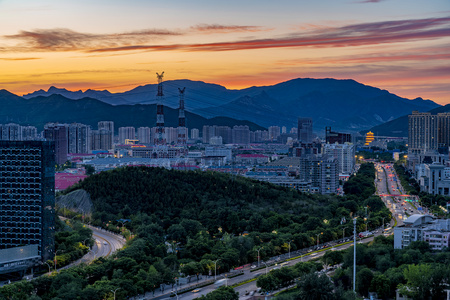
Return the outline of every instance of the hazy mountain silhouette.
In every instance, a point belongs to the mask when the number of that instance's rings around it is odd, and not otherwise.
[[[411,113],[414,110],[426,111],[440,106],[430,100],[425,100],[418,98],[411,100],[399,97],[387,91],[359,83],[353,80],[319,79],[299,78],[269,86],[252,87],[239,90],[229,90],[222,86],[198,81],[182,80],[164,81],[164,105],[169,107],[176,108],[179,100],[178,88],[186,87],[185,98],[186,110],[208,118],[222,116],[250,121],[265,127],[273,125],[296,127],[298,116],[313,118],[315,131],[322,131],[325,126],[332,126],[334,130],[353,131],[358,131],[372,127]],[[72,99],[79,99],[88,96],[113,105],[126,104],[156,104],[157,83],[137,87],[129,91],[121,93],[111,93],[107,91],[96,91],[92,90],[71,92],[64,89],[59,89],[52,87],[46,92],[42,90],[24,96],[25,99],[38,95],[61,94]]]
[[[406,115],[385,123],[375,126],[370,129],[376,135],[382,136],[399,137],[408,137],[408,115]],[[436,108],[429,111],[433,114],[441,113],[450,112],[450,104]],[[362,132],[364,135],[367,131],[367,130]],[[421,112],[425,112],[423,109]]]
[[[154,127],[156,123],[156,105],[152,104],[148,105],[141,104],[131,105],[118,105],[114,106],[93,98],[84,98],[76,100],[70,99],[58,94],[55,94],[47,97],[41,96],[28,99],[24,99],[5,90],[0,90],[0,104],[2,108],[0,115],[0,123],[14,122],[23,125],[32,125],[37,127],[41,131],[47,122],[54,122],[69,123],[76,122],[91,125],[93,129],[97,129],[97,122],[107,120],[114,121],[116,129],[120,127],[128,126],[141,127]],[[262,130],[263,128],[251,122],[236,120],[226,117],[214,118],[208,119],[190,112],[186,112],[186,123],[189,128],[197,128],[202,129],[203,125],[220,125],[224,126],[247,125],[253,130]],[[178,127],[178,110],[167,107],[165,107],[165,124],[169,127]]]

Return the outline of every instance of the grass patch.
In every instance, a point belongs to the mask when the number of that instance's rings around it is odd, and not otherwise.
[[[235,288],[248,283],[252,282],[257,280],[257,277],[250,279],[231,285],[231,287]]]

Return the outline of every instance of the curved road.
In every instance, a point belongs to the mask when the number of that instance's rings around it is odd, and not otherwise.
[[[123,237],[107,231],[101,228],[99,228],[89,225],[84,225],[89,227],[93,232],[93,238],[95,239],[95,243],[90,252],[89,252],[80,259],[60,269],[66,269],[79,264],[84,263],[89,263],[96,259],[96,258],[109,256],[124,246],[126,241]],[[66,218],[60,217],[63,221]]]

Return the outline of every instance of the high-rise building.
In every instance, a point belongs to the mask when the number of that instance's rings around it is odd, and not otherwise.
[[[91,150],[103,150],[107,151],[111,149],[113,144],[111,132],[110,130],[102,129],[98,130],[92,130],[91,133]]]
[[[337,143],[340,144],[348,143],[352,143],[352,135],[348,133],[343,133],[335,132],[331,131],[331,127],[326,127],[325,130],[325,137],[326,143],[333,144]]]
[[[316,157],[309,160],[309,181],[310,179],[313,187],[318,188],[318,192],[322,194],[326,194],[337,193],[339,186],[339,171],[338,162],[335,158],[320,157]]]
[[[53,258],[54,252],[55,208],[55,170],[55,142],[51,141],[0,141],[0,255],[2,259],[0,266],[0,273],[9,273],[27,269],[34,266],[40,261],[45,261]]]
[[[216,128],[217,126],[204,125],[202,131],[202,138],[203,144],[205,144],[209,143],[210,138],[214,136],[216,136]]]
[[[136,138],[135,129],[134,127],[119,127],[118,131],[119,135],[119,144],[125,144],[125,140],[130,139],[130,140],[134,140]]]
[[[413,111],[411,115],[408,116],[408,151],[411,153],[419,153],[423,151],[433,150],[437,150],[438,146],[438,119],[437,115],[433,115],[428,112],[423,112]]]
[[[232,129],[228,126],[216,126],[215,135],[218,136],[222,137],[222,140],[224,144],[228,144],[232,143]]]
[[[276,141],[278,137],[279,135],[280,137],[280,127],[278,126],[270,126],[268,129],[269,133],[269,137],[271,141]]]
[[[195,128],[194,128],[192,129],[191,130],[191,134],[190,138],[194,140],[197,139],[199,139],[199,129]]]
[[[139,127],[137,133],[137,138],[141,144],[150,144],[151,142],[151,129],[148,127]]]
[[[300,117],[299,119],[298,117],[298,138],[299,142],[306,143],[311,143],[313,139],[313,122],[312,118],[304,118]]]
[[[22,136],[22,140],[26,141],[31,140],[37,140],[38,136],[37,135],[37,128],[34,126],[21,126]]]
[[[78,123],[71,123],[68,128],[68,153],[89,153],[91,149],[91,130],[90,126]]]
[[[44,127],[44,138],[49,141],[55,141],[55,162],[58,164],[63,164],[67,161],[68,147],[68,124],[47,123]]]
[[[254,132],[254,139],[251,139],[251,142],[260,142],[267,141],[269,139],[269,135],[268,131],[264,131],[258,130]]]
[[[237,144],[249,144],[250,142],[250,131],[248,126],[244,125],[239,125],[241,126],[234,126],[232,130],[232,143]]]
[[[166,127],[164,128],[165,134],[165,140],[167,144],[176,144],[178,141],[178,132],[179,134],[178,128],[170,127]]]
[[[36,140],[37,138],[37,128],[33,126],[21,126],[18,124],[12,123],[8,123],[10,124],[3,124],[5,125],[0,124],[0,140]]]
[[[1,134],[1,140],[5,140],[16,141],[22,140],[22,132],[21,127],[19,124],[11,123],[7,123],[9,124],[1,125],[1,131],[0,136]]]
[[[286,134],[287,133],[287,129],[286,126],[282,126],[281,131],[282,134]]]
[[[110,132],[111,138],[111,146],[108,148],[106,149],[111,149],[114,142],[114,122],[112,121],[101,121],[99,122],[98,123],[98,130],[106,130]]]
[[[324,154],[328,155],[328,157],[332,157],[338,161],[339,169],[339,173],[348,175],[352,174],[355,164],[355,145],[348,143],[342,144],[338,144],[324,144]]]

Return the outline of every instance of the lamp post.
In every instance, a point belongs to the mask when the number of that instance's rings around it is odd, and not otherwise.
[[[61,250],[56,250],[54,258],[54,261],[55,271],[57,271],[57,259],[56,256],[57,258],[57,254],[59,251],[63,251]]]
[[[364,218],[365,225],[366,229],[366,234],[368,230],[367,229],[367,218]]]
[[[114,294],[114,300],[116,299],[115,296],[117,290],[121,288],[120,287],[118,288],[114,289],[116,290],[111,290]]]
[[[356,223],[357,219],[355,218],[353,219],[354,229],[354,258],[353,275],[353,291],[355,294],[356,282]]]
[[[319,236],[323,234],[323,232],[319,233],[321,234],[316,234],[317,238],[316,237],[317,241],[317,248],[319,245]]]
[[[384,219],[386,218],[382,217],[382,226],[384,231],[385,226]]]
[[[344,226],[343,231],[343,241],[345,237],[345,230],[346,228]]]
[[[294,240],[292,240],[288,242],[289,248],[289,255],[288,255],[290,259],[291,257],[290,253],[291,247],[291,242]]]
[[[266,274],[265,272],[266,276],[268,272],[268,267],[266,263],[264,261],[262,262],[266,267]]]
[[[177,300],[178,300],[178,296],[177,292],[172,290],[172,293],[174,293],[176,297]]]
[[[215,275],[214,280],[216,280],[216,273],[217,267],[216,269],[217,263],[220,259],[221,258],[218,259],[214,261],[215,267]]]
[[[87,245],[84,243],[91,238],[88,238],[83,241],[83,245]]]
[[[49,269],[49,273],[51,273],[51,265],[50,267],[49,263],[45,262],[42,262],[42,264],[46,264],[47,265]]]
[[[264,247],[260,247],[257,251],[258,255],[258,269],[260,266],[260,250]]]

